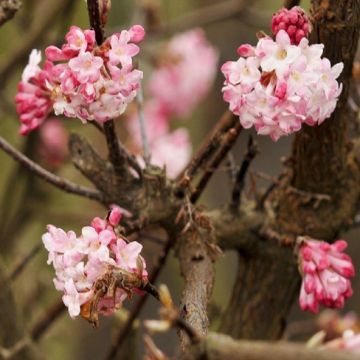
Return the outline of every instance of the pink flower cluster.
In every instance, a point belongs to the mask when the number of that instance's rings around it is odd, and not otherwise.
[[[97,47],[94,30],[83,30],[73,25],[66,36],[66,43],[60,48],[50,45],[45,51],[46,61],[42,70],[38,66],[41,60],[40,52],[33,51],[30,57],[29,65],[25,68],[22,79],[19,85],[19,92],[16,98],[18,105],[17,109],[22,123],[21,133],[25,134],[42,124],[52,107],[56,115],[63,114],[68,117],[75,117],[85,121],[96,121],[101,123],[117,117],[124,112],[127,106],[135,97],[143,75],[141,71],[133,68],[132,58],[139,52],[139,48],[135,43],[142,41],[145,35],[144,29],[140,25],[135,25],[128,30],[124,30],[120,33],[115,33],[102,44]]]
[[[97,217],[93,219],[90,226],[83,227],[79,237],[72,231],[67,232],[52,225],[48,225],[48,232],[44,234],[42,238],[45,248],[49,251],[48,264],[53,264],[56,275],[54,282],[56,289],[64,293],[63,300],[68,309],[70,316],[74,318],[80,314],[82,305],[88,303],[94,294],[93,286],[96,280],[112,268],[117,268],[136,273],[140,271],[138,264],[139,260],[143,263],[141,276],[147,277],[144,260],[140,255],[143,246],[135,241],[129,243],[115,233],[114,227],[119,224],[121,217],[120,208],[114,206],[106,220]],[[123,289],[117,288],[114,298],[104,295],[98,305],[98,312],[108,316],[121,306],[127,294]]]
[[[165,165],[169,177],[174,178],[181,172],[190,159],[192,148],[189,134],[186,128],[180,128],[174,131],[169,130],[171,119],[175,117],[182,118],[189,115],[208,93],[215,79],[218,55],[215,49],[210,45],[201,29],[193,29],[177,35],[171,39],[162,53],[158,64],[149,81],[147,92],[151,99],[144,104],[144,114],[151,155],[151,162],[161,167]],[[141,139],[139,125],[133,115],[127,123],[128,130],[135,147],[141,149]],[[140,163],[144,162],[139,158]]]
[[[327,58],[321,58],[323,51],[323,44],[309,45],[309,40],[303,37],[298,46],[292,45],[290,37],[283,29],[277,33],[275,41],[269,37],[261,38],[255,47],[247,44],[241,46],[237,49],[240,57],[237,61],[226,62],[221,69],[225,77],[223,92],[224,100],[229,103],[229,108],[234,114],[239,116],[241,124],[245,128],[254,127],[259,135],[268,135],[276,142],[280,137],[300,130],[303,124],[313,126],[321,124],[326,118],[330,117],[336,106],[342,87],[336,80],[344,68],[342,62],[332,66]]]
[[[48,80],[47,63],[42,71],[39,66],[41,59],[41,52],[34,49],[31,53],[28,64],[23,71],[22,78],[18,85],[18,92],[15,98],[17,105],[16,109],[20,117],[21,126],[20,127],[20,134],[25,135],[40,126],[45,121],[52,109],[53,102],[51,99],[51,95],[47,85]]]
[[[300,238],[299,261],[299,268],[303,278],[299,300],[301,309],[311,311],[317,313],[319,309],[319,304],[333,308],[342,308],[346,299],[352,296],[352,289],[350,279],[356,274],[350,257],[342,252],[348,247],[346,241],[342,240],[338,240],[332,244],[307,238]]]
[[[292,44],[298,45],[300,43],[301,39],[308,36],[311,30],[311,25],[309,20],[304,10],[300,6],[296,6],[290,9],[283,8],[273,15],[271,26],[272,32],[275,37],[280,30],[285,30],[289,36]]]
[[[169,116],[184,117],[189,115],[208,93],[214,80],[216,74],[218,58],[217,52],[208,42],[202,29],[197,28],[174,36],[169,42],[161,56],[160,65],[153,73],[149,81],[149,95],[159,103],[162,108]]]

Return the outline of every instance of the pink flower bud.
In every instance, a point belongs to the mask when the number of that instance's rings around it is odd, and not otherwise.
[[[352,296],[352,291],[350,279],[356,274],[350,257],[342,253],[346,246],[346,242],[340,239],[333,244],[324,243],[326,242],[310,239],[302,239],[300,244],[299,257],[300,270],[303,278],[299,302],[302,310],[309,310],[313,312],[318,312],[319,308],[319,304],[329,307],[336,308],[342,308],[346,299]]]
[[[114,205],[111,210],[109,216],[109,223],[113,226],[117,226],[120,222],[122,217],[122,213],[120,207]]]
[[[308,36],[310,31],[310,23],[308,18],[305,12],[301,7],[296,6],[289,10],[285,8],[283,8],[273,15],[271,27],[274,36],[276,36],[280,30],[285,30],[288,34],[290,38],[292,44],[298,45],[300,43],[301,39]]]

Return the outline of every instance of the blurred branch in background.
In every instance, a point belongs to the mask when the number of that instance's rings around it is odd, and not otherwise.
[[[20,0],[0,0],[0,26],[4,24],[7,21],[13,18],[13,17],[20,8],[21,4]]]

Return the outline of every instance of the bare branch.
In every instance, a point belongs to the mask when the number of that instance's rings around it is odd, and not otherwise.
[[[10,273],[9,280],[14,282],[17,278],[23,271],[30,262],[40,251],[42,247],[41,243],[35,245],[25,257],[15,266],[14,270]]]
[[[210,161],[204,174],[200,180],[195,190],[192,194],[190,198],[191,202],[195,203],[201,195],[206,186],[210,180],[212,176],[222,161],[235,143],[242,129],[242,126],[238,120],[233,127],[223,137],[221,146],[218,151],[215,155],[214,158]]]
[[[10,156],[16,161],[18,162],[35,175],[47,182],[64,191],[70,193],[85,197],[99,202],[104,203],[104,197],[99,191],[75,184],[54,174],[43,168],[10,145],[5,139],[0,136],[0,148],[2,149]]]
[[[191,352],[182,358],[182,360],[268,360],[272,359],[281,360],[292,360],[296,359],[307,360],[357,360],[359,355],[340,350],[339,351],[320,349],[308,349],[304,346],[291,343],[272,343],[257,341],[248,341],[244,340],[236,341],[228,336],[216,333],[210,333],[204,341],[197,346],[193,347]]]
[[[54,322],[66,309],[65,305],[64,305],[62,300],[61,299],[55,303],[48,309],[46,311],[43,317],[34,325],[30,331],[30,335],[33,340],[35,341],[39,341],[46,332],[48,329]]]
[[[186,188],[191,180],[195,176],[198,171],[211,157],[217,150],[221,143],[222,135],[225,133],[236,124],[237,118],[230,113],[232,112],[226,111],[214,127],[214,128],[207,137],[183,172],[178,176],[179,183],[179,187],[178,192],[179,192]]]
[[[255,157],[258,152],[257,145],[253,141],[252,135],[249,138],[247,151],[245,155],[244,159],[240,168],[236,175],[235,182],[232,194],[230,208],[232,211],[237,212],[239,205],[241,201],[241,194],[245,184],[245,178],[252,161]]]

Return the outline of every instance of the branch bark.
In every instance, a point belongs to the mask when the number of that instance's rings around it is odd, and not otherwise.
[[[31,172],[35,175],[41,178],[47,182],[64,191],[70,193],[82,196],[103,203],[104,201],[103,195],[98,191],[81,186],[71,182],[71,181],[64,179],[48,171],[30,159],[10,145],[6,140],[0,137],[0,148],[3,150],[16,161],[20,163],[25,168]]]
[[[215,333],[210,333],[204,341],[198,346],[194,346],[191,353],[184,357],[183,360],[269,360],[273,359],[280,360],[294,360],[298,359],[305,360],[358,360],[358,355],[339,350],[340,351],[333,351],[321,349],[308,349],[304,346],[288,343],[276,343],[241,341],[235,341],[228,336]]]

